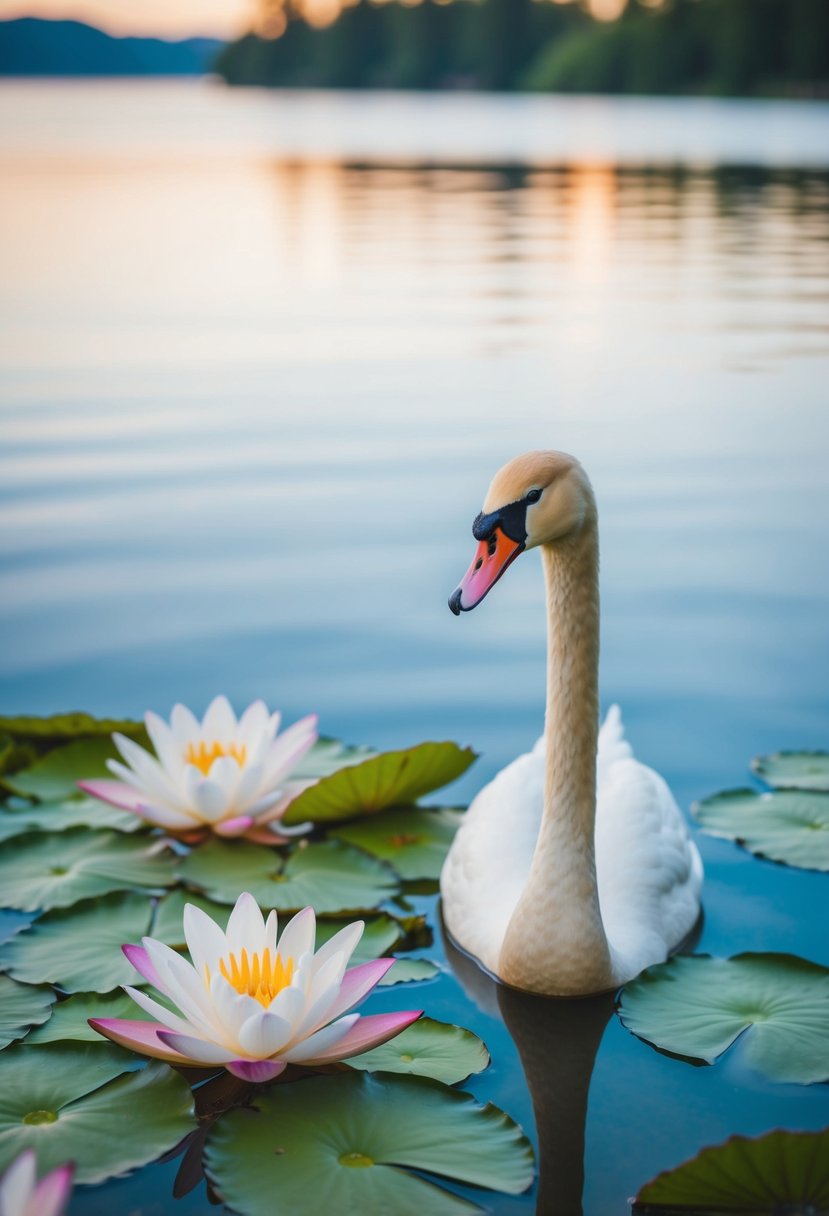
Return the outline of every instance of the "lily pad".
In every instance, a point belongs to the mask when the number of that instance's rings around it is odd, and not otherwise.
[[[434,978],[441,972],[435,963],[428,959],[417,958],[413,959],[403,958],[398,958],[393,966],[380,981],[380,986],[391,986],[402,983],[415,982]]]
[[[378,817],[356,822],[329,833],[390,863],[404,880],[439,879],[442,864],[464,815],[461,811],[447,808],[433,808],[408,807],[389,811]]]
[[[119,990],[103,995],[92,993],[79,993],[57,1003],[52,1010],[51,1017],[27,1036],[26,1043],[30,1044],[72,1041],[92,1042],[100,1045],[105,1039],[87,1023],[89,1018],[124,1018],[136,1021],[143,1020],[143,1013],[127,994]]]
[[[447,784],[462,775],[477,757],[470,748],[463,749],[453,742],[427,742],[411,748],[383,753],[337,771],[301,793],[290,805],[284,817],[286,825],[308,822],[331,823],[376,813],[391,807],[409,805],[422,796]]]
[[[33,1026],[37,1026],[49,1018],[55,995],[51,988],[17,983],[6,975],[0,975],[0,1048],[4,1048],[13,1041],[22,1037]]]
[[[0,1091],[0,1168],[6,1167],[22,1150],[35,1148],[40,1172],[49,1170],[69,1160],[75,1161],[77,1182],[94,1183],[123,1174],[154,1159],[177,1144],[195,1125],[192,1094],[186,1082],[165,1064],[153,1063],[134,1072],[132,1060],[118,1049],[116,1055],[108,1045],[70,1044],[23,1045],[10,1049],[3,1060],[3,1085]]]
[[[0,966],[14,978],[26,983],[53,983],[68,992],[107,992],[122,984],[135,982],[135,971],[121,951],[122,944],[139,941],[148,932],[152,909],[147,897],[134,894],[118,894],[83,902],[71,909],[50,912],[0,946]]]
[[[342,768],[359,763],[368,758],[377,754],[375,749],[363,746],[349,746],[334,738],[320,737],[313,747],[292,771],[292,777],[304,779],[326,777]]]
[[[270,847],[247,843],[212,840],[192,851],[179,865],[179,876],[221,903],[233,904],[242,890],[250,891],[263,908],[291,911],[310,905],[320,914],[373,910],[394,894],[398,888],[393,872],[379,861],[338,841],[298,844],[287,857]]]
[[[489,1052],[481,1040],[471,1032],[460,1027],[426,1018],[421,1018],[387,1043],[348,1061],[349,1066],[360,1071],[401,1073],[428,1077],[448,1085],[453,1085],[487,1068],[490,1062]]]
[[[649,969],[622,990],[618,1013],[625,1027],[664,1051],[711,1063],[740,1038],[745,1061],[772,1081],[810,1083],[829,1079],[829,969],[791,955],[745,953],[726,960],[707,956],[677,957]]]
[[[366,918],[364,931],[351,957],[350,966],[380,958],[400,943],[405,933],[403,926],[393,918],[384,914]],[[335,920],[331,919],[317,920],[316,945],[317,949],[348,923],[348,919]]]
[[[799,789],[829,792],[829,753],[821,751],[783,751],[766,756],[756,757],[752,762],[752,768],[767,784],[779,789]]]
[[[735,1136],[720,1145],[703,1149],[696,1157],[660,1175],[645,1185],[636,1197],[634,1211],[641,1214],[684,1211],[746,1212],[754,1216],[773,1215],[785,1211],[821,1212],[829,1209],[829,1129],[817,1132],[796,1132],[777,1130],[755,1139]]]
[[[147,826],[139,817],[92,798],[80,797],[40,803],[33,803],[20,807],[3,806],[0,810],[0,842],[31,832],[62,832],[75,827],[84,827],[94,829],[110,829],[130,833]]]
[[[134,720],[100,719],[84,712],[74,712],[42,717],[25,715],[0,716],[0,734],[7,734],[20,741],[32,741],[39,746],[64,742],[69,740],[94,736],[110,736],[116,731],[140,741],[147,738],[144,723]]]
[[[281,1216],[304,1216],[306,1212],[392,1213],[396,1216],[451,1216],[476,1210],[469,1202],[408,1171],[415,1170],[513,1195],[528,1188],[533,1178],[533,1151],[518,1125],[492,1105],[482,1106],[472,1097],[425,1078],[350,1073],[273,1087],[255,1095],[253,1109],[234,1109],[217,1121],[208,1133],[205,1151],[205,1171],[224,1202],[243,1216],[272,1216],[276,1194]]]
[[[705,831],[710,834],[737,841],[751,852],[788,865],[806,869],[829,871],[829,796],[819,793],[789,790],[761,794],[749,789],[738,789],[711,796],[693,806],[693,812]]]
[[[86,778],[110,776],[104,761],[119,758],[119,753],[108,737],[78,740],[49,752],[30,767],[22,770],[5,779],[5,784],[19,794],[43,800],[54,800],[68,797],[78,792],[77,782]]]
[[[5,905],[24,911],[46,910],[69,906],[81,900],[123,889],[162,889],[174,881],[172,856],[160,852],[157,841],[148,842],[146,838],[132,839],[120,833],[73,829],[57,834],[32,834],[16,838],[5,845],[0,863],[0,887]]]

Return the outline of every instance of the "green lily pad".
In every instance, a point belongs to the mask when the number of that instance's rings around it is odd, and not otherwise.
[[[720,1145],[703,1149],[695,1158],[661,1174],[643,1187],[636,1198],[634,1209],[636,1213],[686,1212],[749,1213],[753,1216],[772,1216],[783,1211],[822,1212],[829,1209],[829,1129],[817,1132],[795,1132],[776,1130],[755,1139],[735,1136]]]
[[[388,811],[378,817],[356,822],[329,833],[390,863],[404,880],[438,879],[443,862],[463,817],[462,811],[446,808],[433,808],[408,807]]]
[[[472,1204],[407,1171],[412,1169],[496,1191],[517,1194],[528,1188],[533,1178],[533,1151],[518,1125],[492,1105],[482,1106],[473,1098],[426,1078],[348,1073],[269,1088],[254,1095],[254,1109],[233,1109],[216,1122],[208,1132],[204,1169],[221,1198],[240,1216],[272,1216],[277,1195],[280,1216],[299,1216],[309,1212],[392,1213],[396,1216],[454,1216],[476,1210]]]
[[[380,986],[391,986],[402,983],[414,982],[431,979],[440,974],[440,970],[435,963],[428,959],[417,958],[413,959],[405,958],[398,958],[393,966],[380,981]]]
[[[829,753],[821,751],[785,751],[765,756],[757,757],[752,761],[751,768],[768,784],[779,789],[799,789],[829,792]]]
[[[10,1043],[26,1034],[30,1027],[39,1025],[49,1018],[55,995],[51,988],[17,983],[6,975],[0,975],[0,1048],[5,1048]]]
[[[120,758],[114,744],[106,737],[78,740],[49,752],[30,767],[17,772],[5,780],[6,785],[17,793],[43,800],[54,800],[68,797],[78,792],[77,782],[87,778],[110,777],[105,760]]]
[[[138,942],[148,932],[152,909],[147,897],[136,894],[116,894],[83,902],[70,909],[50,912],[0,946],[0,966],[14,978],[26,983],[51,983],[68,992],[107,992],[121,985],[135,982],[135,971],[121,951],[122,944]]]
[[[490,1062],[489,1052],[481,1040],[471,1032],[461,1027],[422,1017],[387,1043],[348,1061],[349,1066],[360,1071],[401,1073],[428,1077],[448,1085],[453,1085],[487,1068]]]
[[[332,823],[379,812],[391,807],[409,805],[422,796],[447,784],[462,775],[477,757],[470,748],[463,749],[451,742],[428,742],[408,749],[387,752],[338,770],[303,792],[291,803],[284,817],[285,825],[294,825],[309,821],[317,823]]]
[[[31,832],[62,832],[74,827],[84,827],[92,829],[110,829],[130,833],[147,826],[139,817],[92,798],[78,797],[17,807],[0,807],[0,842]]]
[[[341,741],[327,737],[321,737],[291,773],[292,778],[310,779],[326,777],[342,768],[359,763],[368,758],[377,754],[375,750],[369,747],[344,745]]]
[[[319,915],[375,909],[397,891],[397,885],[393,871],[375,859],[338,841],[298,844],[287,856],[272,848],[249,843],[212,840],[191,852],[179,865],[179,876],[221,903],[234,904],[241,891],[249,891],[263,908],[291,911],[311,904]]]
[[[156,1062],[133,1072],[130,1057],[119,1049],[115,1055],[108,1045],[63,1044],[23,1045],[10,1049],[3,1060],[3,1084],[0,1088],[0,1168],[5,1168],[22,1150],[35,1148],[40,1173],[71,1160],[75,1162],[75,1181],[93,1184],[124,1173],[153,1160],[177,1144],[194,1127],[193,1100],[188,1084],[166,1065]]]
[[[829,969],[791,955],[745,953],[726,960],[702,956],[679,956],[649,969],[622,990],[618,1013],[625,1027],[664,1051],[711,1063],[742,1036],[741,1045],[746,1063],[773,1081],[811,1083],[829,1079]]]
[[[144,838],[132,839],[120,833],[73,829],[57,834],[32,834],[16,838],[7,843],[0,858],[0,888],[5,905],[24,911],[46,910],[69,906],[81,900],[123,889],[162,889],[174,881],[172,855],[159,852],[158,843]]]
[[[71,996],[55,1005],[50,1018],[30,1033],[26,1040],[27,1045],[32,1044],[68,1041],[82,1041],[100,1044],[104,1041],[101,1035],[88,1024],[88,1018],[124,1018],[137,1021],[147,1020],[143,1012],[126,993],[117,990],[107,994],[81,993]]]
[[[0,716],[0,734],[7,734],[20,741],[31,741],[39,746],[51,744],[55,745],[74,739],[98,736],[110,737],[116,731],[142,742],[147,736],[143,722],[132,720],[100,719],[84,712],[74,712],[43,717],[26,715]]]
[[[737,841],[751,852],[788,865],[806,869],[829,871],[829,795],[800,791],[778,791],[760,794],[751,789],[738,789],[711,796],[693,806],[693,813],[704,829],[709,834]]]

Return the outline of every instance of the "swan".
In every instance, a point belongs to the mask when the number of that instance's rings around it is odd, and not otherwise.
[[[545,575],[548,612],[547,702],[544,734],[530,753],[518,757],[477,794],[465,815],[441,870],[441,898],[444,923],[453,941],[496,978],[523,991],[552,996],[584,996],[619,987],[678,948],[690,934],[699,916],[703,862],[664,778],[632,757],[617,706],[612,707],[599,730],[598,697],[599,614],[597,509],[589,478],[576,458],[558,451],[536,451],[514,458],[495,475],[472,531],[479,544],[473,563],[448,603],[454,614],[474,609],[522,551],[539,546]]]

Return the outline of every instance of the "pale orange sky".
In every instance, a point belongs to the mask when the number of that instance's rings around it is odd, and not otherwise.
[[[200,34],[230,38],[251,27],[257,7],[256,0],[0,0],[0,19],[24,16],[78,19],[99,26],[115,34],[133,34],[178,37]],[[615,18],[625,6],[628,0],[589,0],[595,15],[605,19]],[[330,8],[330,0],[318,0],[326,9]]]

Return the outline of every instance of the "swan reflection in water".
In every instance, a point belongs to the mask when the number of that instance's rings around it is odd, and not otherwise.
[[[440,924],[447,962],[467,997],[483,1011],[502,1020],[517,1048],[533,1106],[538,1142],[538,1171],[537,1216],[582,1216],[583,1208],[585,1130],[589,1089],[598,1048],[615,1007],[613,991],[578,999],[544,997],[522,992],[495,981],[453,943],[441,918]]]

